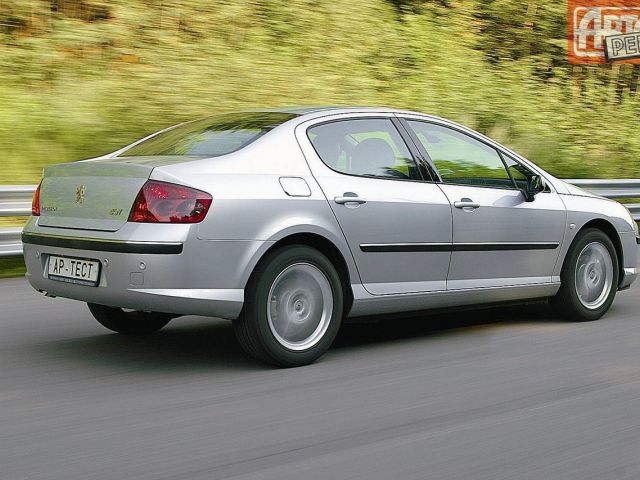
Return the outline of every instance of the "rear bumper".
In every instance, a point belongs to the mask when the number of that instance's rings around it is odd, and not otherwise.
[[[235,319],[240,313],[244,300],[244,285],[253,265],[254,259],[270,246],[270,242],[256,241],[207,241],[197,239],[192,231],[186,229],[182,239],[175,237],[162,242],[153,242],[148,240],[74,237],[67,232],[43,233],[42,228],[32,225],[24,233],[24,252],[28,280],[35,289],[50,295],[109,306],[170,313],[178,315],[201,315]],[[51,255],[58,255],[98,260],[102,265],[98,287],[93,287],[60,282],[47,278],[48,262]]]
[[[180,242],[159,242],[139,241],[109,240],[94,238],[82,238],[48,234],[38,234],[23,232],[22,237],[23,244],[55,247],[79,250],[87,250],[99,252],[170,255],[183,253],[183,244]]]

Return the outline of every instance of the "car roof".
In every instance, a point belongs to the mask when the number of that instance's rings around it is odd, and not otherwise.
[[[280,107],[259,109],[247,110],[254,112],[268,112],[288,114],[295,116],[286,121],[282,124],[297,125],[309,120],[318,119],[327,116],[346,114],[360,114],[358,113],[373,114],[379,113],[388,116],[396,114],[403,115],[417,115],[421,117],[435,119],[447,122],[447,120],[439,117],[415,111],[385,107],[373,106],[306,106]]]
[[[285,113],[294,114],[298,116],[303,116],[320,113],[340,113],[363,112],[372,112],[397,113],[403,111],[386,107],[362,106],[336,106],[305,106],[283,107],[269,108],[254,110],[252,111]]]

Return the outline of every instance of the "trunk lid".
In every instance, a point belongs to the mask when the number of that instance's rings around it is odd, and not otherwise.
[[[136,196],[157,164],[151,161],[135,163],[134,158],[129,157],[126,162],[110,159],[57,165],[45,168],[40,197],[41,215],[38,222],[39,226],[116,232],[126,223]]]

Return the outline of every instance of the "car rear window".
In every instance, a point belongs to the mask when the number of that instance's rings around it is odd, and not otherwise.
[[[253,112],[251,113],[237,113],[214,116],[180,125],[157,135],[130,148],[119,155],[120,157],[173,155],[182,156],[220,156],[236,151],[246,146],[275,127],[295,117],[297,114],[276,112]]]

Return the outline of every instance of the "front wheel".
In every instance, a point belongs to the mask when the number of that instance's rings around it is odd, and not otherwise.
[[[252,356],[262,361],[283,367],[293,367],[309,364],[324,354],[334,340],[342,320],[343,306],[343,293],[341,281],[336,269],[329,259],[315,249],[300,245],[293,245],[271,252],[259,265],[247,285],[243,312],[233,325],[237,337],[244,350]]]
[[[128,335],[141,335],[153,333],[168,324],[172,317],[171,315],[162,313],[138,311],[128,311],[123,309],[88,303],[89,310],[97,321],[106,328],[115,332]]]
[[[614,300],[617,290],[619,275],[619,266],[616,250],[610,238],[602,231],[598,229],[586,229],[578,234],[567,254],[561,273],[561,287],[556,296],[551,299],[551,303],[563,316],[576,321],[591,321],[599,319],[608,311]]]

